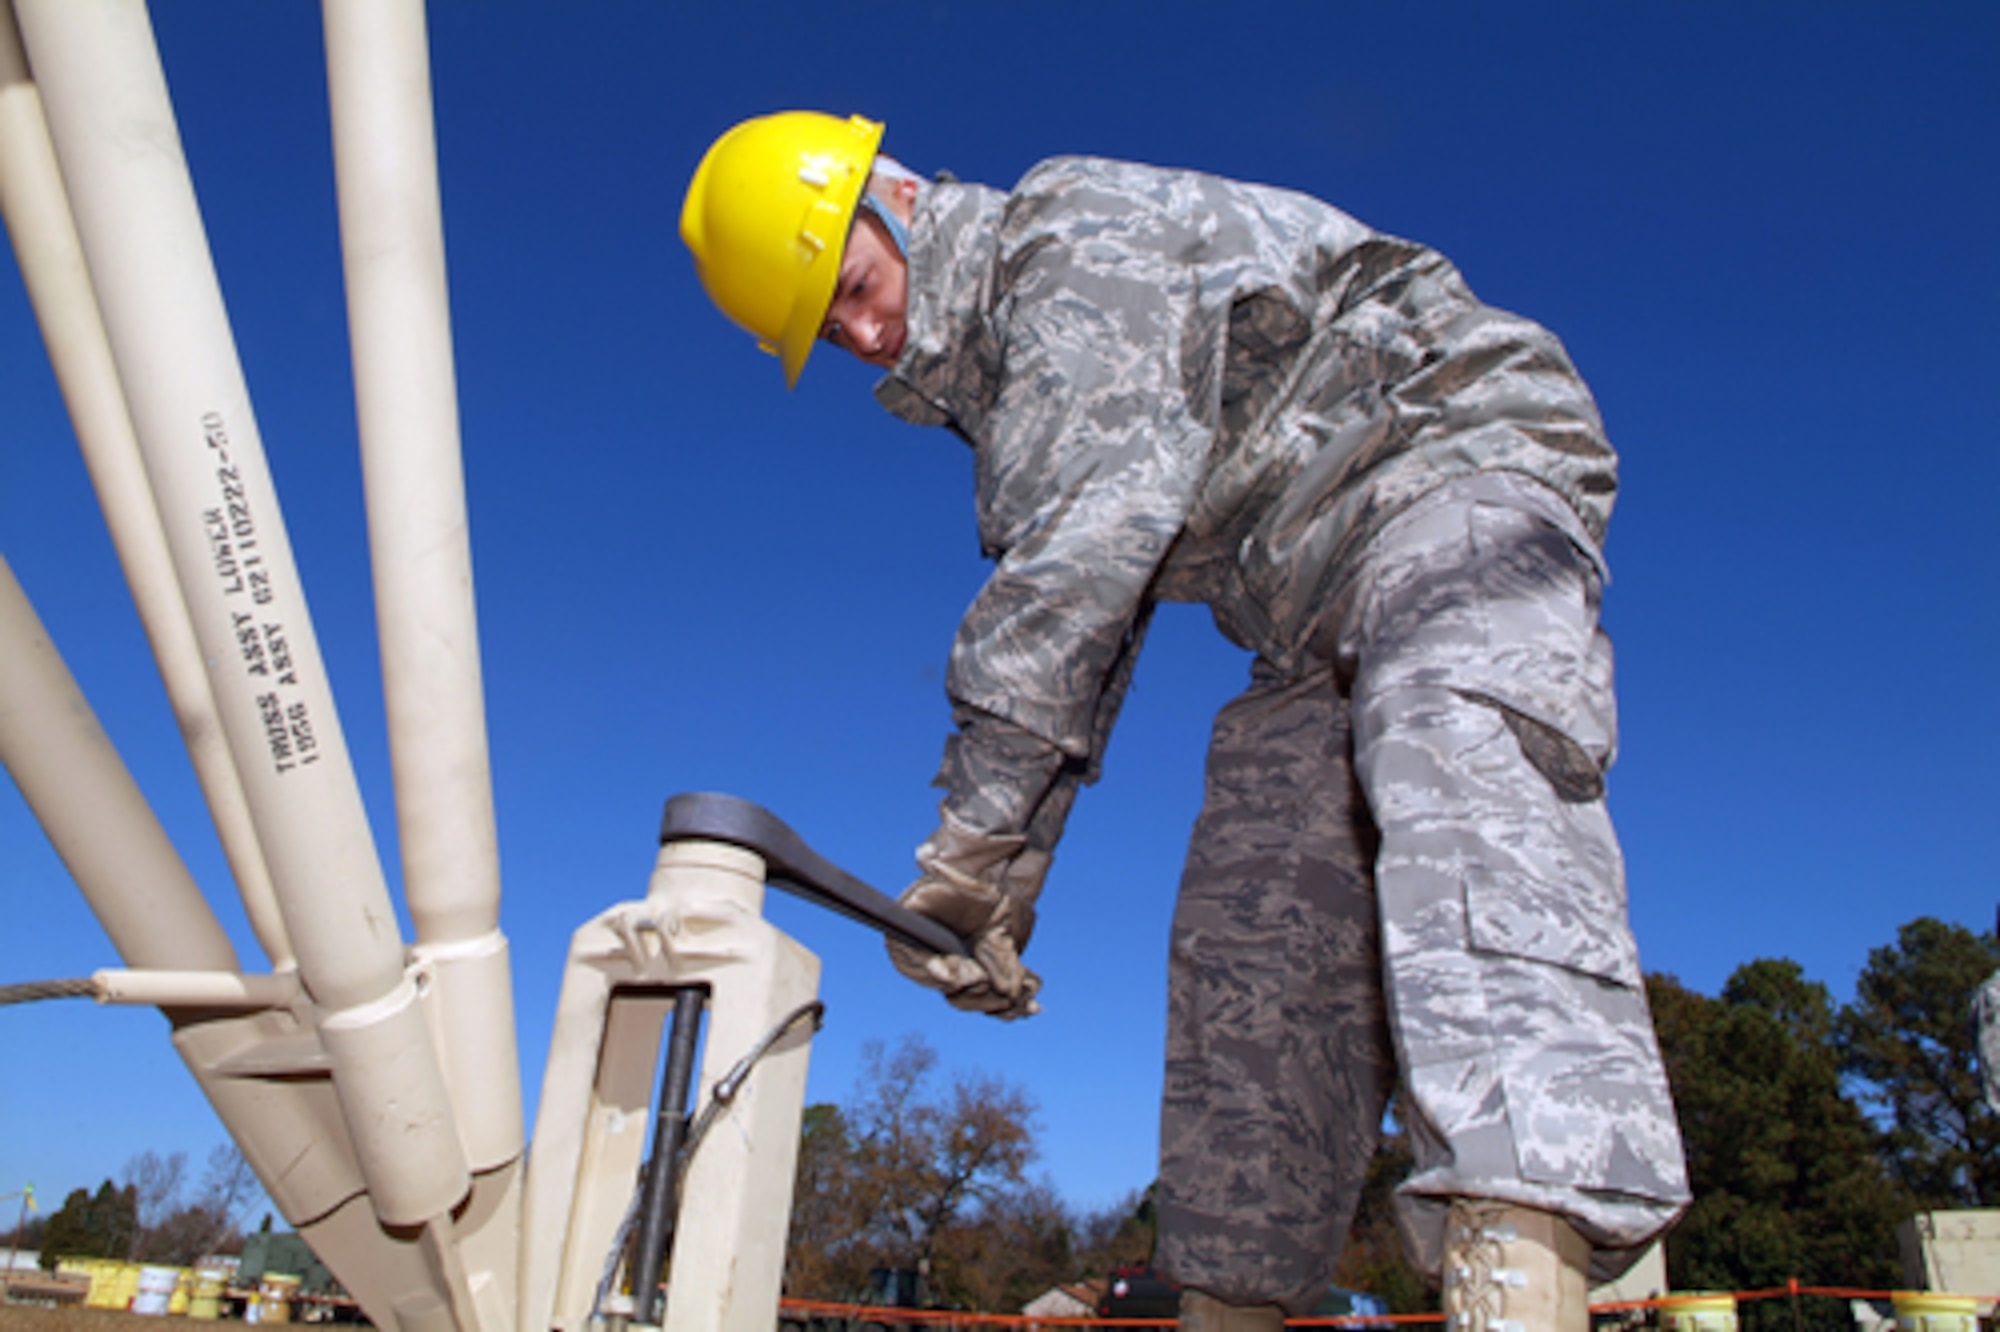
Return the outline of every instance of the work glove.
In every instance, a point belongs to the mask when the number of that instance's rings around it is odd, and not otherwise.
[[[977,833],[946,815],[939,829],[917,849],[917,861],[923,875],[899,898],[901,905],[948,927],[968,942],[971,956],[939,954],[894,939],[887,944],[892,962],[904,976],[941,992],[954,1007],[1010,1020],[1038,1013],[1039,977],[1020,962],[1020,953],[1032,934],[1037,900],[1051,860],[1049,852],[1027,848],[1023,837]]]

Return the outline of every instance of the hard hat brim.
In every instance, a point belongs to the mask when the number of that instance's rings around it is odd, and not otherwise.
[[[866,165],[840,179],[824,197],[823,204],[836,219],[837,242],[823,247],[800,281],[799,292],[777,350],[782,364],[788,390],[794,389],[807,361],[818,342],[836,287],[842,258],[857,212],[859,199],[866,188],[876,152],[884,132],[884,125],[855,115],[848,122],[862,140],[857,149],[857,159]]]

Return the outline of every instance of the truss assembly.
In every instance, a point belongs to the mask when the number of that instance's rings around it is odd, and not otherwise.
[[[765,811],[722,795],[671,800],[646,897],[608,908],[574,934],[532,1144],[526,1148],[507,941],[499,929],[499,886],[421,0],[325,0],[323,8],[343,256],[405,902],[416,937],[401,939],[239,362],[144,0],[0,0],[0,207],[91,477],[268,972],[249,972],[96,721],[10,570],[0,561],[0,755],[126,964],[96,977],[99,997],[161,1008],[177,1049],[278,1206],[381,1328],[396,1332],[583,1330],[629,1285],[631,1320],[680,1332],[769,1332],[774,1322],[818,979],[818,960],[762,919],[764,886],[773,882],[933,949],[963,945],[822,861]],[[700,1225],[674,1226],[679,1197],[699,1198]],[[662,1034],[668,1032],[665,1086],[651,1105]],[[671,1253],[672,1285],[662,1308],[655,1279]]]

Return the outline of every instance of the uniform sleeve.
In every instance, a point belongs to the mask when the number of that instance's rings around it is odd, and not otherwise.
[[[1163,251],[1111,223],[1082,235],[1038,240],[1009,271],[1002,374],[978,449],[981,537],[997,566],[964,617],[951,654],[947,686],[960,725],[944,771],[947,809],[990,831],[1023,832],[1053,794],[1056,828],[1074,790],[1094,769],[1136,655],[1154,575],[1185,522],[1205,469],[1212,433],[1190,409],[1183,363],[1194,295],[1187,269],[1158,258]]]
[[[1081,786],[1094,783],[1100,774],[1103,752],[1128,689],[1151,613],[1150,605],[1142,609],[1116,659],[1093,712],[1090,748],[1086,757],[1070,757],[1051,744],[991,714],[961,705],[955,709],[956,732],[948,741],[936,785],[948,791],[944,808],[961,824],[984,831],[1026,834],[1028,847],[1047,852],[1055,849]]]

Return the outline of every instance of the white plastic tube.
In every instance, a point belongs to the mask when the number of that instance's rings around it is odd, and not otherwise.
[[[275,969],[293,966],[293,957],[239,779],[219,725],[213,698],[167,549],[49,137],[40,97],[30,77],[10,3],[0,3],[0,205],[33,308],[102,510],[254,933]]]
[[[263,975],[221,971],[150,969],[139,970],[101,969],[92,975],[99,1002],[167,1007],[248,1010],[289,1006],[301,997],[296,972]]]
[[[405,985],[401,941],[276,499],[199,213],[146,9],[140,0],[17,0],[17,14],[177,574],[306,986],[325,1020],[342,1024],[334,1080],[375,1209],[387,1223],[416,1224],[450,1210],[469,1182],[450,1102],[420,1010],[399,1000]],[[397,1079],[392,1086],[353,1056],[379,1059],[393,1046]]]

